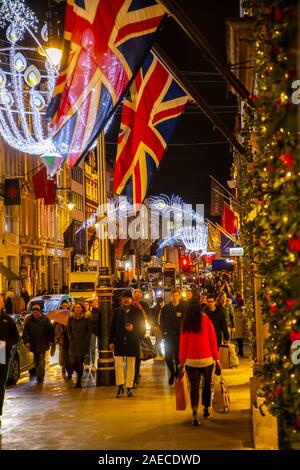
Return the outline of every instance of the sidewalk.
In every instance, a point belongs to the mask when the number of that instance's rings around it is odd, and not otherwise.
[[[120,449],[153,450],[170,450],[251,449],[252,442],[251,420],[249,406],[249,388],[248,379],[251,374],[251,362],[243,358],[238,369],[224,371],[224,375],[230,388],[231,410],[229,414],[225,415],[214,413],[209,420],[201,420],[201,424],[197,429],[191,426],[191,410],[175,411],[175,387],[168,385],[167,369],[163,361],[142,363],[142,374],[141,383],[133,398],[115,399],[116,387],[95,388],[85,381],[82,389],[73,389],[73,385],[65,383],[61,376],[60,367],[55,364],[48,369],[44,386],[29,382],[26,376],[15,386],[8,388],[5,402],[1,445],[1,449],[47,449],[51,450],[80,449],[116,450]]]

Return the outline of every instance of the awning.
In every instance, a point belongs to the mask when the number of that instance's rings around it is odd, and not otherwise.
[[[8,280],[19,280],[19,276],[13,272],[7,267],[2,264],[4,263],[0,263],[0,274],[4,275]]]

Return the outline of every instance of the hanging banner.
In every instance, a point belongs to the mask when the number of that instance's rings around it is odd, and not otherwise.
[[[4,205],[21,205],[21,201],[20,184],[19,179],[15,178],[13,179],[5,179],[4,190]]]
[[[223,214],[224,201],[223,192],[221,186],[215,180],[211,178],[211,198],[210,215],[213,216],[222,216]]]

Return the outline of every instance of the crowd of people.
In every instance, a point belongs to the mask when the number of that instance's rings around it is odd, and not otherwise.
[[[203,376],[202,390],[203,417],[208,418],[210,414],[211,398],[211,383],[214,364],[219,372],[222,367],[219,350],[222,343],[228,343],[232,338],[237,340],[238,354],[243,357],[244,322],[242,294],[233,291],[230,275],[225,275],[200,279],[199,286],[194,286],[187,291],[184,300],[180,289],[174,289],[171,293],[171,301],[165,304],[163,297],[156,297],[154,305],[150,307],[143,298],[141,289],[124,290],[119,299],[119,305],[113,310],[110,329],[109,346],[115,357],[115,373],[117,389],[116,397],[120,398],[125,394],[129,397],[133,397],[133,390],[140,384],[141,348],[146,332],[146,321],[151,325],[151,335],[155,337],[154,349],[158,359],[165,359],[169,374],[168,381],[170,387],[185,368],[190,384],[190,395],[192,411],[192,424],[198,426],[199,383]],[[62,301],[60,308],[67,316],[66,324],[59,322],[52,323],[47,316],[42,314],[40,304],[33,304],[30,313],[26,316],[23,334],[23,342],[34,355],[35,369],[32,373],[36,375],[37,382],[42,384],[45,374],[45,355],[48,350],[54,351],[57,344],[59,352],[59,363],[66,381],[71,381],[74,372],[76,372],[76,388],[80,388],[85,364],[92,364],[95,368],[96,354],[96,340],[101,341],[101,307],[98,311],[98,305],[86,300],[82,303],[77,301],[71,311],[68,301]],[[6,352],[6,363],[0,363],[0,415],[1,417],[7,374],[7,365],[12,346],[17,342],[19,337],[15,324],[6,308],[8,295],[4,298],[0,296],[0,341],[5,342]]]

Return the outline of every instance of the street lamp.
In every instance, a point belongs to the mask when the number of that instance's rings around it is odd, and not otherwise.
[[[54,6],[53,0],[48,0],[47,20],[48,36],[47,45],[45,49],[48,57],[54,67],[57,67],[60,63],[62,56],[61,42],[60,38],[61,36],[61,32],[59,28],[61,21],[58,15],[57,5]]]

